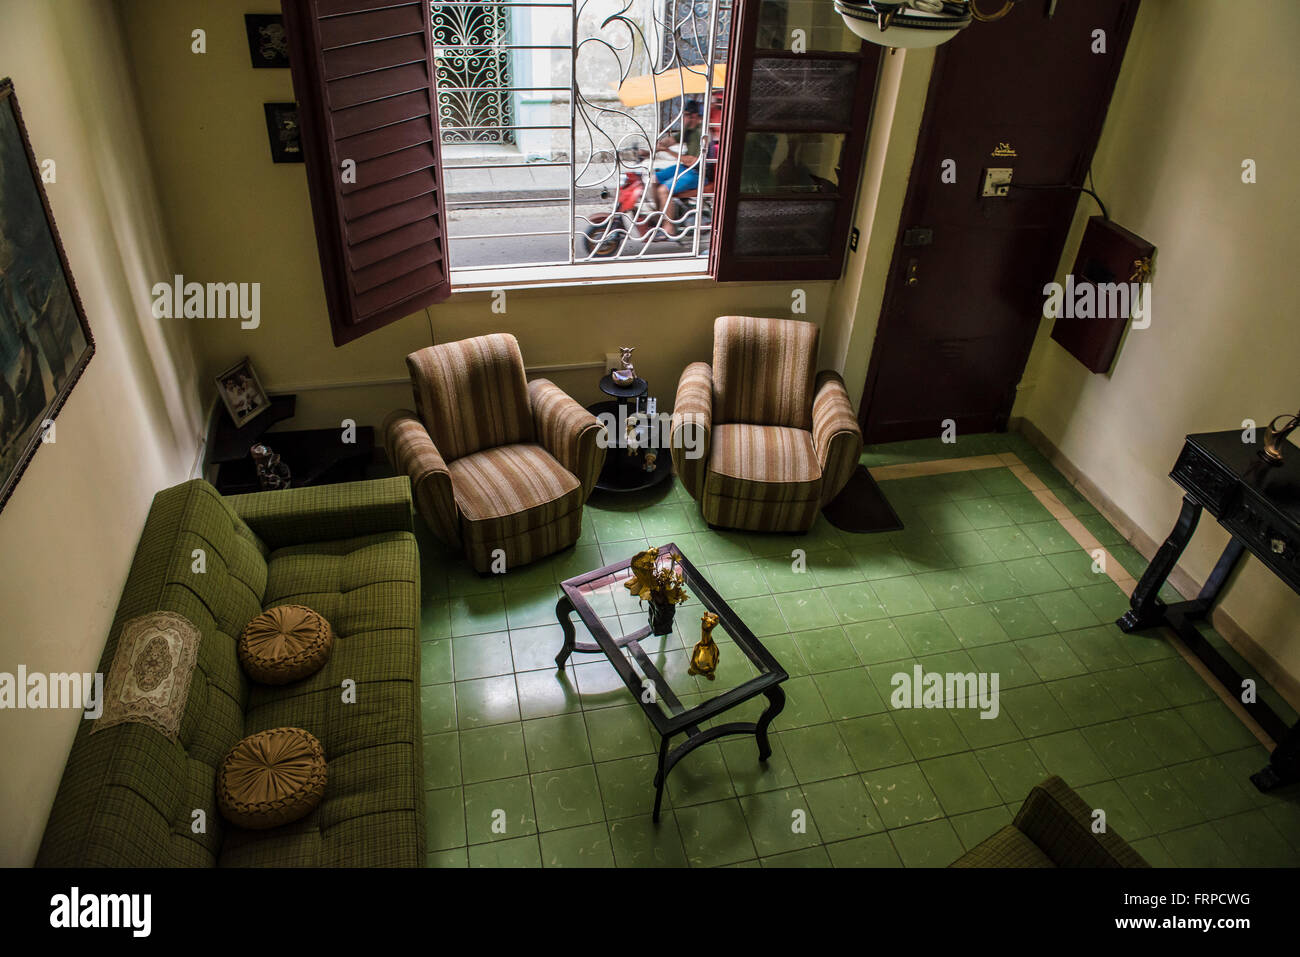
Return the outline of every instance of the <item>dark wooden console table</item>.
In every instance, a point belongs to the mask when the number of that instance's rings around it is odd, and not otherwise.
[[[1170,475],[1186,491],[1177,524],[1158,551],[1131,596],[1131,609],[1117,623],[1126,632],[1163,625],[1170,626],[1234,696],[1240,698],[1244,681],[1234,666],[1195,628],[1194,621],[1205,617],[1247,550],[1294,590],[1300,593],[1300,449],[1287,445],[1284,463],[1272,464],[1262,458],[1263,428],[1259,429],[1256,443],[1245,443],[1242,430],[1189,435]],[[1156,596],[1194,533],[1202,510],[1207,510],[1233,536],[1196,599],[1167,605]],[[1277,744],[1268,766],[1250,777],[1259,790],[1267,791],[1300,781],[1300,722],[1290,728],[1265,701],[1257,700],[1242,705]]]

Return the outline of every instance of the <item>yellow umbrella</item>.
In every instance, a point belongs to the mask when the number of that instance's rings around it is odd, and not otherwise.
[[[707,69],[705,65],[691,68],[678,67],[658,74],[651,74],[629,78],[618,89],[619,98],[626,106],[633,107],[658,102],[691,94],[701,95],[707,92]],[[725,64],[714,64],[712,89],[716,91],[723,89],[725,78]]]

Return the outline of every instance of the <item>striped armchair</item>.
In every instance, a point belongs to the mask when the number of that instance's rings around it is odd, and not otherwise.
[[[425,348],[407,356],[416,409],[391,412],[382,426],[382,443],[395,470],[410,477],[417,510],[440,541],[463,550],[471,565],[481,573],[505,569],[529,563],[573,544],[580,535],[583,504],[594,489],[604,457],[597,440],[603,425],[552,382],[541,378],[527,383],[518,341],[510,334],[493,334]]]
[[[831,370],[815,374],[819,329],[804,321],[728,316],[715,321],[713,363],[696,362],[687,367],[680,380],[672,418],[672,455],[677,474],[691,495],[700,502],[705,520],[715,526],[768,532],[809,530],[821,508],[840,492],[856,467],[863,447],[863,438],[841,377]]]

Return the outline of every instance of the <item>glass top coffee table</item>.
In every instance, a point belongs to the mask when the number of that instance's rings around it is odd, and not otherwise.
[[[652,634],[644,604],[623,585],[634,576],[630,564],[633,557],[561,582],[563,594],[555,610],[564,631],[564,644],[555,660],[561,671],[572,653],[604,654],[661,737],[655,783],[654,821],[658,822],[666,777],[679,761],[697,747],[727,735],[754,734],[760,762],[769,758],[768,726],[784,707],[785,697],[780,685],[789,675],[674,543],[657,549],[662,565],[670,559],[682,575],[688,599],[676,608],[674,635],[659,637]],[[719,616],[712,635],[721,653],[713,681],[687,672],[691,651],[700,639],[700,618],[703,610]],[[716,723],[704,730],[701,725],[762,694],[769,703],[756,722]],[[594,639],[594,643],[577,641],[572,616],[575,611]],[[670,751],[671,738],[684,733],[687,738]]]

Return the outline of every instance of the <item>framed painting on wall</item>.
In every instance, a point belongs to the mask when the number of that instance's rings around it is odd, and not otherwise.
[[[41,444],[55,441],[54,420],[94,352],[94,344],[44,190],[41,172],[27,134],[10,79],[0,79],[0,509],[4,506],[22,474]]]
[[[298,118],[297,104],[292,102],[264,103],[265,115],[273,163],[299,163],[304,162]]]
[[[253,68],[289,68],[289,54],[282,16],[278,14],[245,14],[245,20],[252,64]]]

